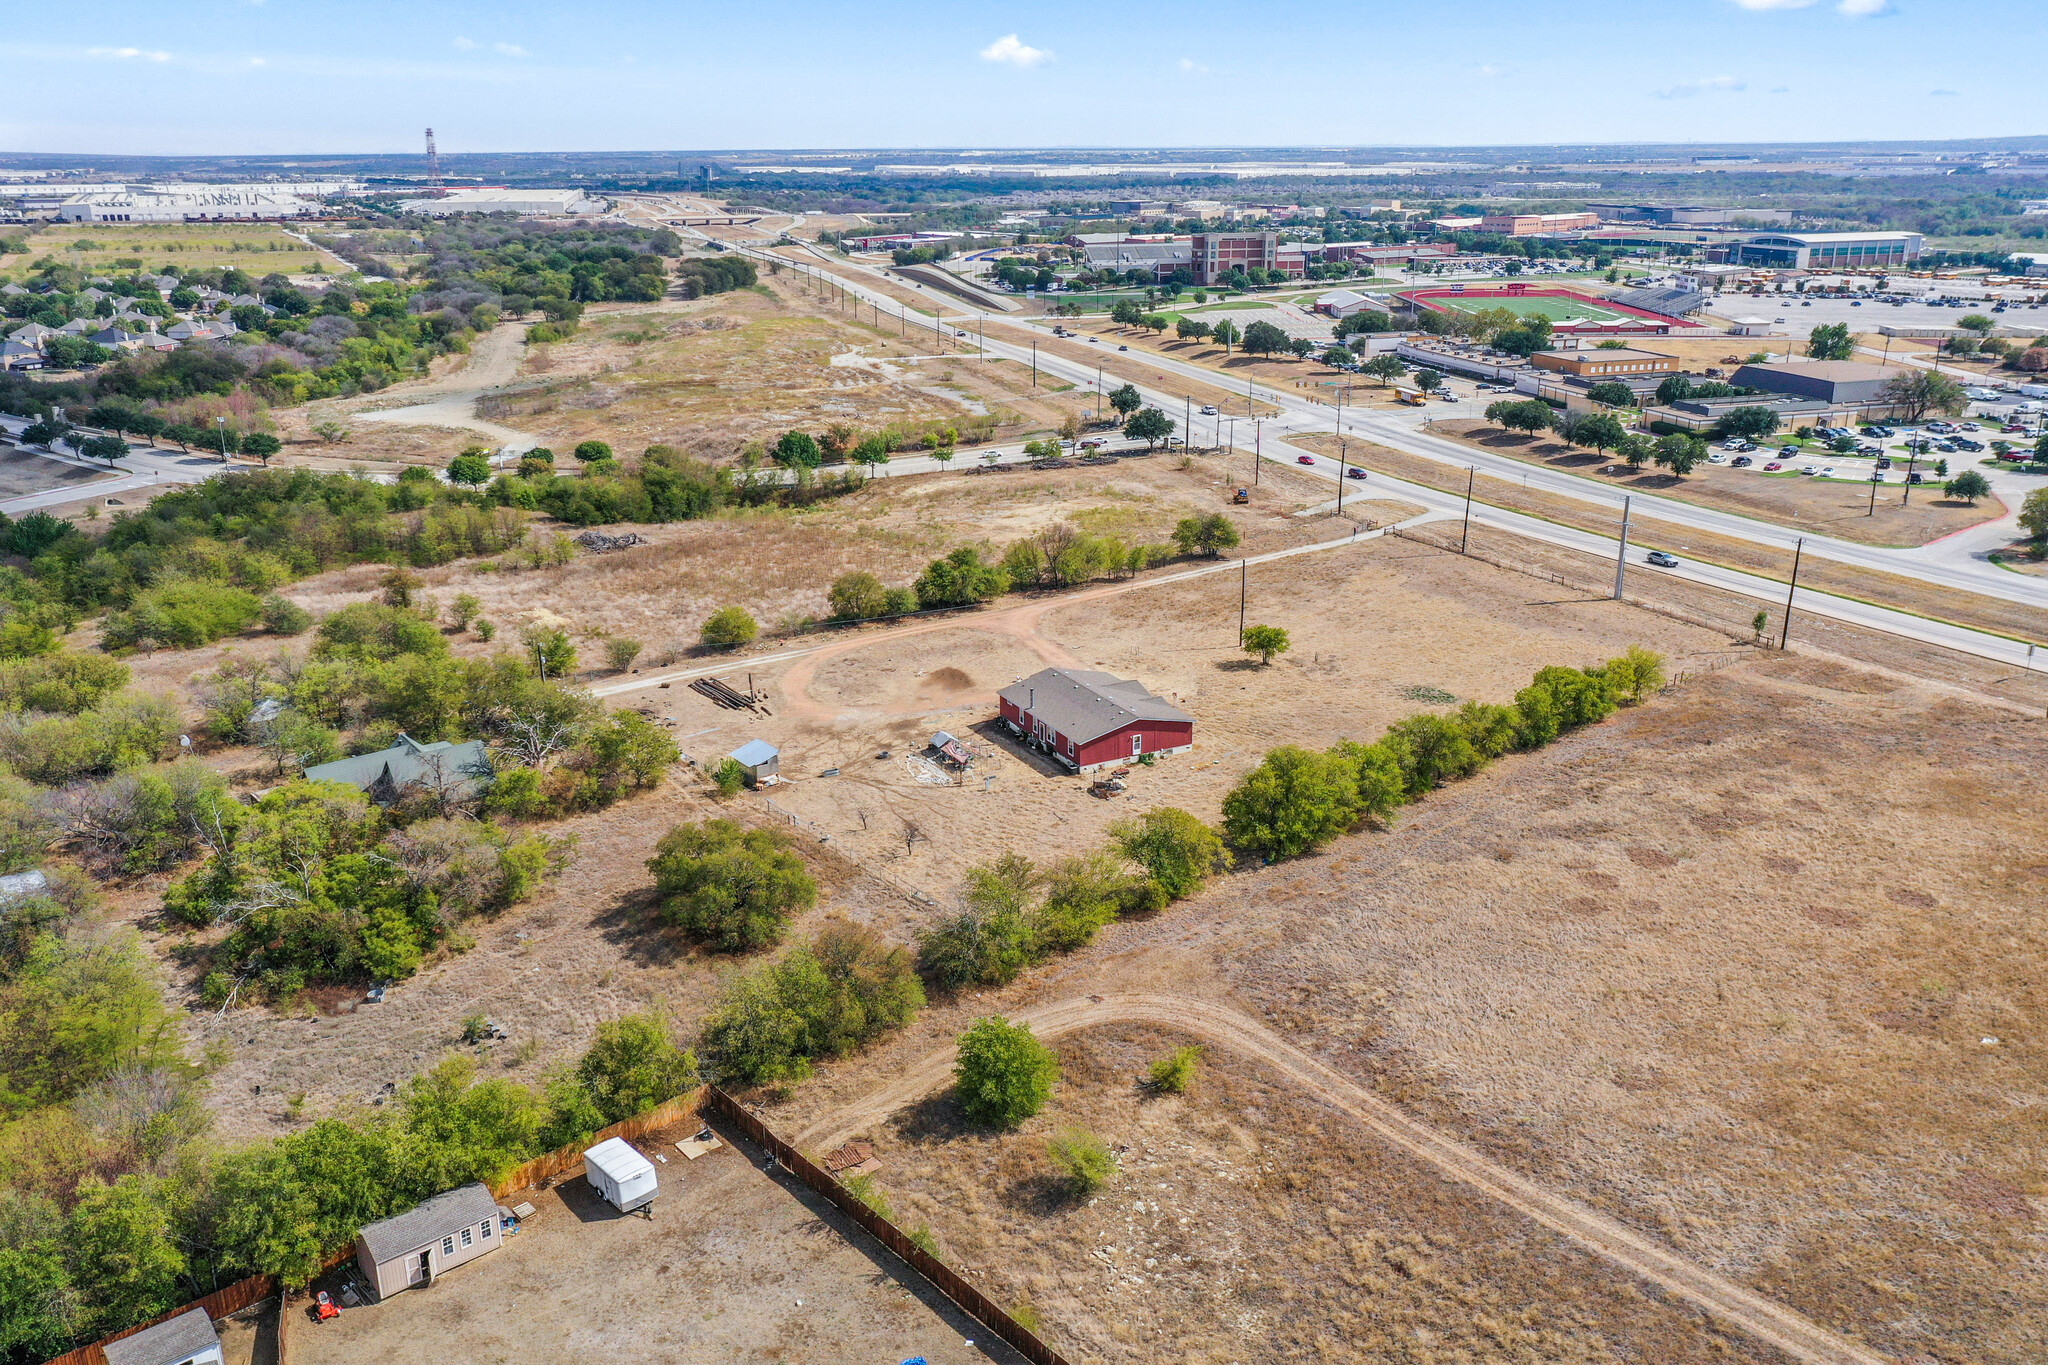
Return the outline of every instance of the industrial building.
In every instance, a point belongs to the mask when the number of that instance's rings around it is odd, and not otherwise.
[[[456,189],[438,197],[401,201],[402,211],[438,217],[459,214],[512,214],[522,216],[574,216],[603,214],[609,206],[606,199],[587,197],[581,190],[488,188],[488,187]]]
[[[1838,405],[1866,403],[1877,400],[1887,384],[1902,372],[1896,369],[1850,361],[1805,361],[1743,365],[1729,380],[1735,385]]]
[[[1596,214],[1588,212],[1564,213],[1504,213],[1483,215],[1478,225],[1480,231],[1517,237],[1583,230],[1598,227],[1599,219]]]
[[[158,223],[227,220],[279,220],[321,216],[325,211],[319,201],[269,189],[220,187],[191,190],[159,190],[141,189],[68,196],[56,207],[55,216],[59,222],[104,223]]]
[[[1872,232],[1868,233],[1764,233],[1748,236],[1731,249],[1730,259],[1734,264],[1825,272],[1851,270],[1900,269],[1923,254],[1924,236],[1905,232]]]
[[[1535,367],[1581,377],[1595,378],[1674,373],[1678,365],[1672,357],[1634,349],[1595,348],[1580,350],[1558,350],[1538,352],[1529,358]]]

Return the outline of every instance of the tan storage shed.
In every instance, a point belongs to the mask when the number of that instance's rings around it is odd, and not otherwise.
[[[472,1183],[433,1197],[405,1213],[365,1226],[357,1240],[357,1264],[381,1299],[409,1288],[422,1287],[443,1273],[498,1248],[502,1242],[498,1205],[483,1183]]]

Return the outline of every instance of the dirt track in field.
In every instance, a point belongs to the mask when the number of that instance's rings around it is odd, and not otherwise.
[[[1520,1176],[1417,1120],[1284,1040],[1256,1020],[1233,1009],[1186,997],[1118,993],[1065,1000],[1017,1011],[1011,1020],[1030,1024],[1042,1039],[1097,1025],[1142,1023],[1182,1030],[1256,1058],[1288,1076],[1404,1152],[1498,1200],[1593,1253],[1809,1365],[1889,1365],[1887,1358],[1858,1346],[1797,1313],[1687,1260],[1584,1204]],[[946,1083],[957,1049],[943,1047],[914,1065],[895,1082],[837,1111],[830,1121],[815,1124],[797,1137],[798,1147],[822,1151],[869,1127]]]

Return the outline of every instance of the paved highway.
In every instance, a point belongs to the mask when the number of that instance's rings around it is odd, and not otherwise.
[[[1473,467],[1612,509],[1620,501],[1612,491],[1586,480],[1477,450],[1421,431],[1387,414],[1346,412],[1343,431],[1461,468]],[[1950,564],[1935,554],[1886,550],[1820,536],[1806,537],[1805,553],[2048,609],[2048,587],[1972,559]],[[1802,588],[1793,609],[2024,667],[2032,660],[2048,667],[2048,649],[2036,660],[2028,643]],[[1781,527],[1655,495],[1635,495],[1634,514],[1792,550],[1800,534]],[[1287,435],[1335,431],[1335,410],[1288,390],[1253,384],[1250,396],[1281,409],[1281,416],[1264,420],[1265,458],[1291,461],[1304,452],[1286,443]],[[1614,538],[1569,528],[1504,509],[1475,504],[1472,519],[1532,539],[1613,559],[1619,547]],[[1668,574],[1734,592],[1781,610],[1787,593],[1784,582],[1684,559],[1675,570],[1650,569],[1633,553],[1630,574]],[[1463,515],[1463,498],[1376,473],[1360,487],[1417,504],[1443,515]],[[1006,339],[1018,321],[954,317],[952,330],[982,331],[989,355],[1030,362],[1030,345]],[[857,276],[879,271],[833,260],[833,275],[851,292],[886,313],[901,310],[896,300],[862,283]],[[1039,348],[1038,369],[1088,390],[1095,387],[1094,367]],[[1150,353],[1131,355],[1157,372],[1215,385],[1215,372]],[[1140,393],[1170,413],[1185,406],[1184,397],[1153,384],[1138,383]],[[1315,455],[1313,465],[1296,467],[1335,480],[1341,476],[1336,460]],[[928,465],[913,459],[896,466],[909,473]]]

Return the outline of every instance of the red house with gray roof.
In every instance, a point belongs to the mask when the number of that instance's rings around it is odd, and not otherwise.
[[[1151,692],[1142,683],[1094,670],[1048,668],[998,691],[1000,717],[1022,740],[1051,754],[1056,759],[1081,773],[1125,763],[1142,756],[1181,753],[1191,749],[1194,718]]]

